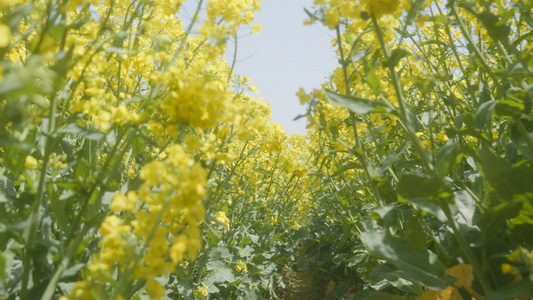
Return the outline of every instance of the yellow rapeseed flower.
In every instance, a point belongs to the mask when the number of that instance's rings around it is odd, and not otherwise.
[[[247,267],[246,262],[242,261],[243,260],[238,260],[236,268],[236,271],[239,272],[246,273],[247,271]]]
[[[305,93],[305,92],[303,88],[300,88],[298,92],[296,94],[298,97],[300,101],[300,104],[303,105],[311,100],[311,96]]]
[[[360,0],[361,3],[366,11],[372,14],[377,18],[378,18],[386,14],[390,14],[396,12],[400,4],[400,0]]]
[[[225,228],[228,230],[229,230],[230,226],[230,221],[228,217],[226,216],[225,212],[221,211],[219,211],[216,216],[215,218],[217,222],[222,223],[223,223]]]
[[[200,295],[204,296],[204,297],[209,295],[208,291],[208,287],[206,285],[202,284],[200,286],[199,284],[197,291]]]
[[[38,161],[33,156],[29,155],[27,156],[26,156],[24,165],[25,167],[26,168],[32,170],[32,169],[36,169],[38,166]]]
[[[0,48],[8,47],[11,42],[12,34],[10,27],[5,24],[0,24]]]

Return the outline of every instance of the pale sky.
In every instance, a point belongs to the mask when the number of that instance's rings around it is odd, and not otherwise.
[[[335,67],[337,63],[334,52],[331,48],[331,36],[334,32],[318,23],[308,26],[303,25],[303,20],[307,18],[304,7],[310,9],[314,0],[266,0],[261,2],[262,6],[261,11],[256,14],[256,18],[253,24],[260,23],[263,27],[262,33],[255,35],[249,34],[249,28],[243,28],[238,33],[237,62],[235,68],[236,73],[249,76],[254,84],[258,87],[260,97],[271,103],[273,121],[282,124],[288,134],[300,132],[305,133],[306,118],[292,121],[297,115],[306,113],[305,107],[300,105],[296,93],[302,86],[308,93],[314,88],[320,88],[320,84],[326,80],[329,74]],[[228,41],[226,59],[231,63],[233,57],[234,47],[233,41]],[[198,1],[188,1],[191,14]]]

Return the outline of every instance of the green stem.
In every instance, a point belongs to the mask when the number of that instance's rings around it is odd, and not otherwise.
[[[199,0],[198,3],[197,7],[190,24],[189,25],[181,42],[179,47],[175,53],[173,55],[168,66],[169,68],[174,62],[178,56],[181,52],[187,41],[187,39],[191,32],[193,27],[196,22],[197,19],[203,3],[203,0]]]
[[[358,150],[359,148],[361,153],[357,156],[357,151],[353,151],[361,162],[366,173],[372,184],[373,193],[377,201],[378,206],[381,207],[385,204],[378,189],[375,183],[375,174],[370,165],[362,142],[359,136],[357,126],[357,121],[353,112],[350,111],[350,115],[351,125],[354,131],[354,137],[356,141]],[[348,78],[346,65],[347,63],[344,56],[344,52],[342,48],[342,41],[340,33],[340,29],[337,25],[336,30],[338,45],[338,50],[340,54],[343,73],[345,84],[345,92],[347,95],[351,95],[351,92]]]
[[[533,153],[533,142],[531,138],[520,118],[516,116],[514,116],[513,119],[518,128],[519,131],[522,136],[526,142],[530,151]]]
[[[451,1],[450,5],[451,7],[452,13],[456,19],[460,27],[461,31],[473,49],[476,56],[479,59],[483,66],[494,81],[494,82],[498,82],[497,81],[492,70],[490,66],[479,49],[476,44],[473,40],[462,19],[458,14],[455,3],[455,1]]]
[[[400,107],[400,111],[399,115],[400,119],[405,125],[404,127],[408,134],[413,145],[418,153],[422,163],[425,169],[432,175],[436,175],[433,165],[429,161],[428,157],[422,145],[420,140],[412,129],[417,124],[410,124],[410,120],[407,116],[407,106],[399,80],[397,72],[395,70],[393,65],[389,64],[388,68],[391,76]],[[383,34],[375,16],[372,14],[372,19],[374,27],[379,39],[382,51],[384,55],[386,61],[390,61],[390,53],[385,42]]]
[[[20,295],[21,300],[27,297],[28,290],[29,276],[31,265],[31,260],[33,249],[32,249],[40,223],[43,211],[44,199],[46,180],[46,174],[51,153],[56,140],[52,134],[55,130],[55,117],[57,109],[57,98],[52,95],[50,106],[50,116],[47,130],[48,134],[43,134],[44,143],[45,147],[43,155],[43,163],[41,168],[38,189],[33,205],[33,209],[30,218],[35,216],[30,228],[25,252]]]
[[[87,222],[84,227],[70,246],[66,255],[63,259],[60,264],[49,283],[41,299],[46,300],[52,299],[57,285],[64,271],[68,266],[72,258],[75,254],[83,240],[85,235],[94,225]]]
[[[459,231],[451,213],[448,204],[443,200],[441,200],[441,208],[444,212],[447,218],[450,227],[451,227],[453,234],[466,258],[470,263],[474,269],[474,271],[480,282],[485,293],[487,293],[492,289],[489,281],[463,235]],[[428,162],[421,145],[420,141],[408,125],[406,128],[417,151],[418,151],[427,172],[433,177],[437,178],[437,175],[432,165]],[[401,113],[400,114],[403,119],[407,122],[409,121],[406,117],[406,106],[405,101],[394,66],[388,65],[400,104]],[[386,60],[389,60],[390,54],[384,40],[383,35],[375,17],[376,16],[372,16],[375,28],[379,38],[382,50]]]
[[[238,40],[237,34],[235,32],[235,44],[233,58],[231,66],[231,68],[228,75],[227,81],[228,85],[229,83],[231,80],[231,79],[236,62],[237,58]]]

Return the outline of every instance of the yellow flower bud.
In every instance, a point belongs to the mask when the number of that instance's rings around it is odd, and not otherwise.
[[[38,166],[38,161],[33,156],[29,155],[28,155],[25,160],[24,167],[25,165],[25,168],[32,170],[37,168]]]

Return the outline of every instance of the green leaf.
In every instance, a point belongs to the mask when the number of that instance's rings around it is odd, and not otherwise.
[[[369,86],[374,94],[378,94],[381,90],[381,88],[379,84],[379,80],[375,72],[370,60],[366,60],[364,65],[366,81]]]
[[[374,113],[387,113],[392,111],[388,108],[376,102],[367,99],[356,97],[338,94],[329,90],[325,90],[325,94],[326,98],[330,103],[346,108],[355,113],[361,114]]]
[[[348,267],[352,267],[357,265],[365,259],[367,255],[366,253],[357,253],[349,258],[348,261],[347,265]]]
[[[293,120],[294,121],[299,120],[299,119],[307,117],[307,115],[305,114],[299,114],[301,115],[297,115]]]
[[[439,198],[443,199],[451,197],[451,192],[442,179],[438,178],[434,178],[427,176],[411,174],[409,174],[402,176],[397,187],[397,193],[403,197],[407,199],[414,198],[426,198],[430,200],[434,198]]]
[[[362,169],[362,167],[360,163],[354,162],[351,162],[344,164],[331,176],[336,177],[340,175],[348,170],[355,169]]]
[[[395,49],[391,52],[389,60],[387,62],[387,66],[390,67],[396,67],[401,59],[407,56],[411,55],[412,54],[408,51],[404,49],[400,48],[396,49]]]
[[[91,140],[98,141],[105,137],[105,134],[101,132],[93,132],[80,127],[79,126],[79,125],[75,123],[71,123],[66,126],[60,130],[60,133],[65,133],[76,134],[86,138],[87,139]]]
[[[452,141],[454,140],[450,140],[437,151],[436,156],[437,171],[440,176],[445,176],[449,174],[460,157],[461,153],[459,147]]]
[[[230,251],[224,246],[219,246],[215,248],[214,248],[209,252],[209,256],[210,260],[218,261],[227,259],[227,258],[231,257]]]
[[[490,121],[491,121],[493,112],[498,102],[493,100],[492,101],[488,101],[481,104],[478,108],[475,113],[475,128],[478,130],[483,130]]]
[[[524,98],[524,113],[529,115],[532,111],[533,105],[532,97],[533,97],[532,93],[528,91],[528,92],[525,93]]]
[[[202,283],[206,285],[207,286],[211,286],[212,284],[219,283],[230,282],[235,282],[236,280],[235,276],[233,274],[232,270],[228,268],[221,264],[217,266],[219,267],[213,269],[213,274],[209,277]]]
[[[399,194],[398,199],[400,202],[409,203],[413,205],[415,207],[423,211],[431,214],[437,218],[440,222],[446,223],[447,219],[444,213],[441,208],[434,203],[433,202],[429,202],[426,198],[420,197],[422,198],[412,198],[406,199],[402,197]]]
[[[388,233],[375,231],[373,232],[363,232],[359,237],[373,253],[394,263],[405,275],[405,279],[418,283],[426,287],[434,289],[442,289],[448,285],[444,279],[444,267],[435,254],[428,250],[414,245],[408,242],[395,237]]]
[[[429,20],[436,23],[447,24],[448,24],[447,19],[445,15],[435,15],[430,17]]]
[[[3,282],[5,279],[5,271],[6,261],[4,256],[2,252],[0,252],[0,278]]]
[[[489,11],[484,11],[479,14],[475,14],[479,21],[483,24],[489,35],[495,40],[499,41],[503,41],[507,40],[511,30],[509,26],[507,26],[503,20],[500,20],[499,16],[494,15]]]
[[[479,149],[479,156],[483,173],[483,176],[488,182],[491,187],[490,194],[493,200],[496,200],[496,203],[512,200],[514,195],[521,195],[527,193],[533,193],[533,168],[526,165],[514,166],[506,160],[494,154],[489,149]]]
[[[392,227],[397,225],[398,221],[398,212],[397,214],[398,206],[397,208],[398,203],[396,201],[385,206],[380,207],[373,209],[373,213],[377,214],[379,217],[387,226]]]
[[[367,50],[359,50],[361,51],[357,51],[352,54],[351,59],[352,63],[355,63],[365,58],[369,53]]]
[[[397,295],[395,295],[383,293],[379,293],[368,297],[362,298],[362,300],[403,300],[407,298]]]
[[[524,293],[529,295],[533,294],[533,280],[530,278],[525,278],[517,283],[512,284],[503,288],[497,289],[499,290],[489,292],[485,300],[502,300],[513,299],[520,294]]]
[[[533,154],[527,143],[525,138],[520,132],[517,125],[513,124],[509,133],[511,140],[516,148],[520,151],[522,155],[526,157],[533,162]],[[522,123],[529,139],[533,140],[533,121],[529,120],[526,118],[521,118],[517,120]]]
[[[416,1],[412,2],[411,7],[406,17],[405,21],[405,25],[409,26],[410,25],[412,24],[416,17],[419,13],[423,7],[425,0],[414,0]]]
[[[403,155],[410,144],[409,143],[405,143],[403,147],[399,150],[392,153],[388,155],[385,159],[376,169],[378,176],[384,176],[390,167],[399,157]]]
[[[176,286],[181,296],[184,297],[184,300],[191,300],[195,299],[193,293],[195,289],[194,284],[191,280],[187,280],[183,278],[179,278],[177,281]]]
[[[59,227],[66,232],[70,222],[69,219],[65,213],[65,207],[67,203],[65,196],[74,196],[73,191],[67,190],[60,195],[51,192],[49,197],[50,201],[50,209],[53,214],[54,218],[58,223]]]
[[[239,256],[244,257],[249,257],[253,255],[254,249],[251,247],[247,245],[243,248],[245,249],[239,249]]]
[[[412,282],[404,279],[404,274],[389,264],[383,264],[374,268],[370,273],[369,277],[371,284],[374,282],[373,287],[376,283],[380,285],[384,282],[393,286],[404,292],[413,296],[417,294],[413,286]]]
[[[501,100],[496,104],[495,111],[498,116],[505,116],[516,117],[521,116],[523,109],[524,111],[524,107],[523,103],[520,103],[516,101],[510,100]]]
[[[482,216],[487,230],[483,230],[483,233],[489,237],[495,236],[497,234],[504,228],[508,222],[508,220],[518,216],[523,206],[523,201],[507,201],[509,202],[504,202],[496,206],[489,208],[487,208]]]
[[[417,218],[410,218],[404,226],[403,234],[402,238],[407,241],[419,247],[424,248],[426,247],[426,235],[421,225]]]

